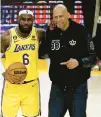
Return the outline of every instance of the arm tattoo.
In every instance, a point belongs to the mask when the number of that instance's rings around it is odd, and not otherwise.
[[[0,46],[1,50],[1,53],[4,53],[9,46],[10,39],[9,36],[9,32],[5,32],[1,37],[1,48]]]

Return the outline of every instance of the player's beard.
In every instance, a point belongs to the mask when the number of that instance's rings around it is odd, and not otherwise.
[[[32,25],[27,28],[22,28],[24,27],[19,24],[19,30],[23,33],[30,33],[32,29]]]

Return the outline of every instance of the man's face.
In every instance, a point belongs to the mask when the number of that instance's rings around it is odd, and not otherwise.
[[[65,25],[67,25],[69,16],[69,14],[70,13],[66,12],[66,10],[59,8],[57,8],[57,9],[53,11],[53,19],[56,24],[58,28],[63,29],[64,29]]]
[[[18,25],[19,23],[19,30],[23,33],[30,33],[31,29],[32,31],[33,21],[33,17],[29,14],[21,14],[23,15],[19,16]]]

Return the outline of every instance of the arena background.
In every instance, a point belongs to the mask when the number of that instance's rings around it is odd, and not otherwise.
[[[1,25],[2,23],[1,28],[2,32],[9,29],[10,28],[14,26],[17,26],[17,16],[19,11],[23,9],[28,9],[32,11],[35,17],[35,19],[33,23],[33,25],[37,27],[37,28],[41,28],[39,27],[46,29],[47,25],[47,24],[51,18],[52,10],[55,5],[59,3],[65,3],[68,8],[68,9],[71,14],[71,18],[75,21],[79,23],[85,24],[84,23],[84,19],[82,9],[82,1],[78,0],[74,1],[75,0],[66,0],[70,2],[64,2],[61,0],[33,0],[33,2],[30,0],[27,1],[23,0],[19,1],[21,0],[16,0],[12,1],[13,3],[12,2],[11,4],[11,0],[2,0],[1,5]]]
[[[82,1],[78,0],[74,1],[75,0],[67,0],[67,3],[65,0],[65,2],[61,0],[32,0],[34,1],[30,0],[12,0],[14,1],[8,0],[2,0],[1,3],[1,31],[2,33],[6,31],[12,27],[17,26],[17,20],[18,12],[23,9],[28,9],[32,11],[35,17],[35,19],[33,23],[34,26],[38,28],[44,28],[46,30],[48,22],[50,21],[52,14],[53,7],[57,4],[61,3],[66,5],[67,6],[69,11],[71,14],[71,18],[75,21],[79,23],[84,24],[84,18],[82,8]],[[43,70],[47,70],[48,66],[47,64],[47,60],[39,60],[39,69]]]
[[[91,2],[88,0],[12,0],[14,1],[8,0],[2,0],[1,3],[1,34],[6,31],[8,30],[12,27],[17,26],[17,20],[18,12],[23,9],[28,9],[32,11],[35,17],[35,19],[33,23],[34,26],[38,28],[44,28],[46,30],[48,22],[50,21],[52,14],[53,7],[57,4],[61,3],[66,5],[66,6],[71,14],[71,18],[78,23],[79,23],[86,26],[88,29],[90,34],[92,34],[94,19],[94,15],[96,0],[92,0]],[[47,70],[48,66],[47,64],[47,60],[39,60],[39,67],[40,70]],[[99,70],[98,64],[96,67],[95,65],[95,69]],[[87,11],[88,9],[89,11],[89,12]],[[4,61],[3,58],[2,60]]]

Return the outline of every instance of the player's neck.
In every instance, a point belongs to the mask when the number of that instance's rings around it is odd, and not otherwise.
[[[17,33],[20,37],[24,38],[28,37],[30,33],[23,33],[19,30],[18,26],[16,29]]]

